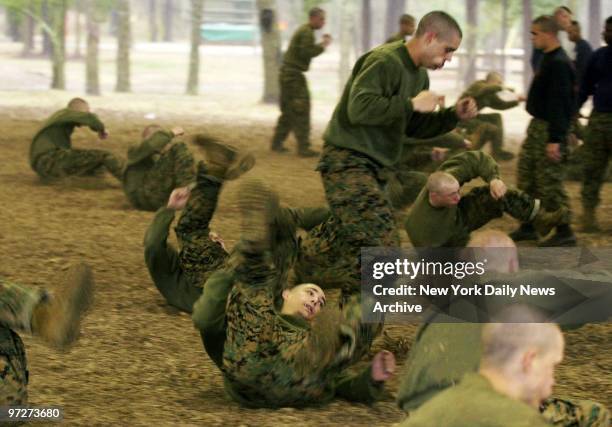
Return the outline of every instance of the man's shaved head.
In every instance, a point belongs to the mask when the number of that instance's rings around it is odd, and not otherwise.
[[[67,108],[74,111],[85,112],[89,112],[90,110],[89,104],[84,99],[76,97],[70,100],[67,106]]]
[[[463,37],[462,31],[456,20],[448,14],[442,11],[434,11],[425,15],[419,22],[416,32],[416,36],[419,37],[423,36],[427,33],[435,33],[438,38],[445,39],[450,38],[456,34],[459,38]]]
[[[452,175],[445,172],[438,171],[431,174],[428,178],[426,185],[427,190],[431,192],[436,192],[438,193],[444,190],[457,184],[458,182],[456,178]]]
[[[503,77],[499,72],[495,71],[490,71],[486,76],[486,80],[488,83],[501,85],[503,82]]]
[[[160,126],[156,124],[152,124],[145,127],[142,133],[142,139],[145,140],[149,138],[156,132],[162,130],[161,126]]]
[[[537,25],[540,30],[545,33],[557,34],[560,29],[559,25],[553,17],[548,15],[542,15],[533,20],[533,25]]]

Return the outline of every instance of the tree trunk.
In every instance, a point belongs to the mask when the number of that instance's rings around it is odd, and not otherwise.
[[[23,17],[23,46],[22,55],[27,56],[31,54],[34,48],[35,19],[31,15],[27,14],[27,15]],[[27,9],[31,12],[33,12],[34,6],[33,0],[28,0],[27,5]]]
[[[603,25],[601,14],[602,14],[601,7],[601,0],[589,0],[589,32],[588,39],[593,48],[595,49],[601,46],[601,33],[604,23]]]
[[[53,35],[52,52],[52,80],[51,89],[65,89],[65,22],[66,16],[67,0],[56,0],[53,5],[52,12]]]
[[[350,74],[352,62],[351,58],[351,54],[353,43],[353,29],[357,5],[357,0],[342,0],[341,5],[342,14],[340,22],[340,37],[339,41],[340,47],[340,62],[338,72],[339,93],[342,93],[342,91]]]
[[[130,79],[130,39],[131,35],[130,28],[130,0],[119,0],[117,9],[118,17],[118,30],[117,35],[118,39],[117,58],[117,77],[116,92],[128,92],[131,90]]]
[[[173,35],[174,13],[174,0],[165,0],[164,11],[163,18],[164,16],[164,26],[163,24],[164,31],[163,40],[167,42],[173,41]]]
[[[158,30],[157,7],[157,0],[149,0],[149,34],[150,32],[149,39],[152,42],[157,42],[158,36]]]
[[[202,19],[203,0],[191,0],[192,11],[191,12],[192,21],[191,34],[191,46],[188,77],[186,93],[190,95],[197,95],[199,87],[199,48],[201,39],[200,30]]]
[[[530,62],[532,51],[532,44],[530,35],[532,19],[532,4],[531,0],[522,0],[523,10],[523,47],[524,51],[523,62],[523,77],[524,93],[527,93],[531,81],[532,75],[531,62]]]
[[[361,17],[362,36],[361,39],[361,52],[364,53],[370,50],[371,46],[371,38],[372,34],[371,25],[371,15],[372,11],[371,6],[371,0],[362,0]]]
[[[87,31],[86,64],[86,94],[97,95],[100,95],[99,76],[99,54],[100,22],[101,20],[100,13],[96,5],[96,0],[87,0],[87,19],[86,23]]]
[[[404,13],[405,9],[405,0],[387,0],[387,9],[385,27],[385,39],[389,37],[398,31],[398,24],[400,16]]]
[[[478,19],[478,0],[467,0],[466,5],[467,29],[466,46],[467,58],[464,76],[464,86],[467,87],[476,80],[477,70],[477,41]]]
[[[502,10],[501,25],[501,41],[500,45],[501,49],[500,56],[500,71],[505,81],[506,77],[506,46],[508,38],[508,0],[502,0],[501,5]]]
[[[276,0],[256,0],[259,17],[263,62],[264,74],[264,86],[262,102],[267,103],[277,103],[280,95],[279,82],[279,70],[281,59],[281,46],[280,33],[278,27]]]
[[[16,42],[23,41],[21,23],[23,18],[19,12],[15,9],[11,7],[7,7],[6,10],[7,34],[11,39],[12,41]]]
[[[42,54],[46,56],[51,56],[52,52],[52,42],[50,34],[44,30],[42,31],[43,41],[42,50]],[[42,19],[49,28],[53,26],[50,13],[48,0],[43,0],[41,7],[41,13]]]

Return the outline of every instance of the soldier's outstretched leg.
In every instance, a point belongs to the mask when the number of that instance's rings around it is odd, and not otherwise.
[[[285,141],[292,129],[291,114],[290,107],[291,109],[291,97],[290,82],[285,77],[282,71],[279,76],[280,92],[280,100],[279,105],[281,112],[276,125],[271,145],[271,150],[282,153],[286,152],[289,150],[283,146],[284,141]]]
[[[603,405],[595,402],[583,400],[569,400],[558,398],[549,398],[544,401],[540,408],[543,417],[555,426],[564,427],[609,427],[611,422],[610,413]]]
[[[27,363],[24,345],[16,331],[21,331],[35,334],[52,347],[62,350],[66,349],[78,339],[81,319],[93,301],[94,282],[91,270],[86,264],[80,264],[69,269],[64,286],[51,297],[44,290],[26,287],[0,280],[0,369],[3,373],[0,377],[0,405],[26,405],[28,400],[27,388],[28,382]]]
[[[492,156],[497,160],[502,161],[512,160],[514,158],[514,154],[503,149],[504,139],[503,120],[501,114],[496,113],[481,114],[477,115],[479,119],[491,125],[489,139],[491,143]]]
[[[38,174],[44,178],[59,178],[73,175],[77,176],[90,175],[100,168],[104,168],[120,181],[122,180],[122,176],[124,165],[124,161],[110,152],[96,149],[58,149],[60,150],[51,151],[40,156],[36,163],[35,168]]]

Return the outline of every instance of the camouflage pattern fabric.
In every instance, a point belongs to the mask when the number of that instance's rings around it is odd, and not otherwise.
[[[605,407],[598,403],[584,400],[570,400],[552,397],[548,399],[541,405],[540,410],[544,418],[549,421],[552,425],[562,427],[609,427],[611,424],[610,413]]]
[[[285,286],[282,275],[275,268],[273,258],[269,253],[256,253],[244,251],[239,243],[228,262],[234,269],[236,280],[228,298],[226,318],[227,329],[222,368],[228,393],[236,400],[248,406],[271,407],[321,405],[334,397],[334,391],[330,388],[338,374],[355,361],[370,346],[375,333],[372,326],[360,323],[361,309],[358,297],[353,297],[344,307],[341,313],[330,308],[319,314],[312,329],[303,321],[278,314],[276,309],[280,292]],[[323,322],[319,327],[316,322]]]
[[[155,161],[149,170],[145,172],[142,181],[142,185],[134,192],[126,193],[129,200],[136,208],[151,211],[155,211],[166,204],[173,189],[185,186],[191,183],[195,180],[195,162],[193,156],[189,150],[185,143],[181,143],[172,144],[168,150],[161,153]],[[126,175],[126,179],[129,179],[129,175]]]
[[[282,67],[279,76],[281,96],[280,103],[281,115],[278,120],[275,131],[272,144],[273,148],[277,148],[281,147],[291,131],[293,131],[298,144],[298,150],[306,150],[310,145],[310,96],[306,79],[303,73],[294,69]]]
[[[37,289],[31,289],[15,284],[0,279],[0,405],[18,405],[27,404],[28,397],[27,390],[28,378],[27,363],[24,345],[18,334],[13,331],[13,329],[27,332],[31,332],[31,318],[34,307],[41,301],[46,298],[46,293]]]
[[[581,195],[584,208],[593,208],[597,207],[600,201],[600,192],[602,184],[605,179],[612,150],[612,113],[600,113],[594,111],[591,115],[586,132],[584,144],[584,180]]]
[[[494,156],[502,150],[503,146],[503,125],[502,116],[498,113],[485,114],[481,113],[474,118],[469,120],[460,121],[458,127],[465,129],[466,133],[470,136],[474,143],[473,149],[482,149],[486,143],[491,142],[491,149]]]
[[[318,227],[312,230],[302,242],[300,257],[295,268],[298,283],[315,282],[324,288],[342,288],[343,298],[360,291],[361,272],[360,253],[362,247],[388,246],[399,247],[399,237],[394,220],[393,210],[385,189],[390,171],[381,167],[368,157],[355,151],[336,147],[326,144],[318,168],[321,173],[328,203],[331,211],[331,217]]]
[[[37,159],[33,168],[40,177],[45,179],[60,178],[73,175],[80,176],[95,174],[99,169],[104,168],[120,181],[122,178],[122,171],[124,162],[111,153],[107,151],[95,149],[59,149],[42,153]]]
[[[546,155],[546,146],[549,141],[548,132],[548,124],[544,121],[537,119],[532,119],[527,130],[527,138],[523,145],[519,155],[517,171],[517,187],[532,197],[540,199],[543,208],[550,212],[566,207],[568,213],[561,223],[569,224],[571,220],[569,201],[563,186],[563,180],[565,173],[565,159],[560,162],[554,162],[549,160]]]

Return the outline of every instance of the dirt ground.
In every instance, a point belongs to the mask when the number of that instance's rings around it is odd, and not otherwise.
[[[94,308],[85,322],[81,340],[71,352],[64,354],[48,349],[35,338],[24,336],[29,358],[31,403],[37,405],[57,405],[64,408],[66,422],[72,425],[232,425],[240,426],[323,425],[390,425],[402,419],[402,413],[393,402],[398,380],[390,382],[388,397],[371,407],[338,401],[322,408],[300,410],[284,409],[276,411],[243,409],[225,397],[220,373],[204,353],[200,339],[188,316],[168,307],[153,287],[143,262],[142,237],[153,214],[134,210],[128,204],[118,184],[112,177],[75,179],[52,185],[43,185],[29,168],[27,157],[30,139],[42,118],[63,102],[64,96],[13,94],[0,112],[0,153],[0,242],[3,252],[0,275],[16,282],[53,289],[60,285],[68,264],[83,260],[93,265],[98,289]],[[322,187],[314,168],[316,160],[270,153],[267,149],[273,126],[274,112],[243,120],[183,114],[181,123],[189,134],[205,130],[229,143],[254,152],[258,163],[250,175],[265,179],[281,193],[283,201],[296,205],[316,205],[324,202]],[[567,357],[558,371],[556,394],[597,400],[612,408],[612,324],[588,325],[567,335]],[[109,105],[98,111],[112,133],[109,140],[100,143],[89,131],[77,130],[73,145],[80,147],[103,147],[124,156],[127,145],[136,141],[143,126],[148,123],[140,111],[114,109]],[[224,191],[213,226],[231,246],[237,239],[236,183],[229,183]],[[612,218],[608,214],[612,197],[612,187],[606,184],[601,222],[606,231],[598,236],[578,235],[583,246],[608,246],[612,241]],[[409,340],[414,336],[415,326],[390,326],[389,334]],[[488,225],[508,231],[515,225],[511,219],[503,219]],[[503,164],[504,176],[510,184],[514,182],[514,163]],[[568,184],[574,208],[579,206],[578,185]],[[315,125],[315,146],[320,144],[321,124]],[[169,108],[163,124],[175,123]]]

